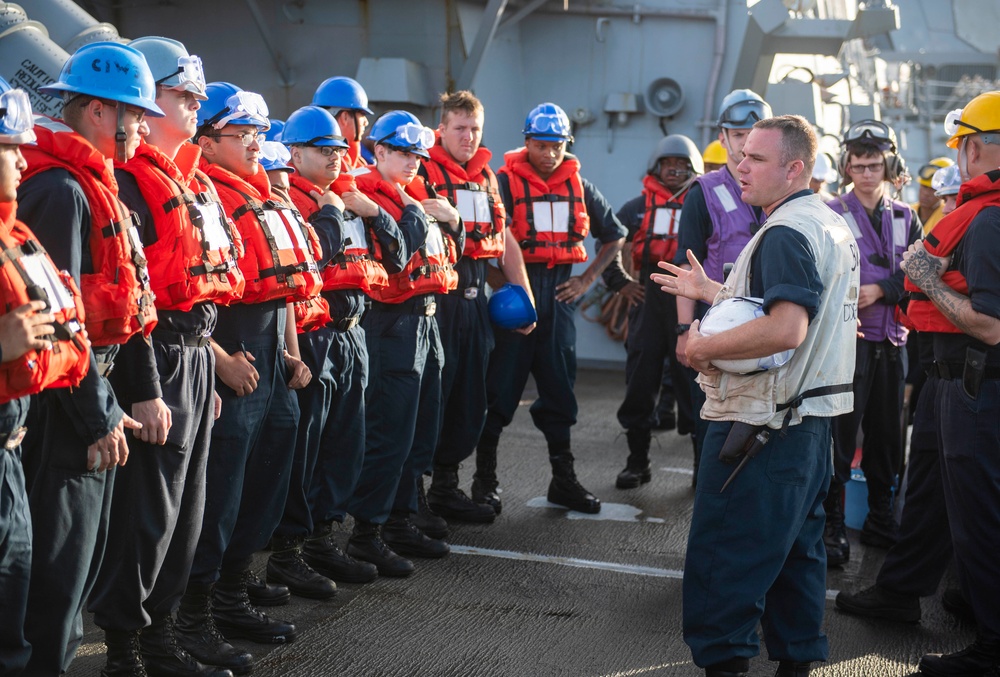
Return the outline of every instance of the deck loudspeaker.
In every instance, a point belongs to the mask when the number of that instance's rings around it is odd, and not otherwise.
[[[668,77],[662,77],[655,80],[648,86],[645,99],[646,106],[650,112],[659,117],[666,118],[672,117],[680,111],[684,103],[684,96],[682,87],[677,81]]]

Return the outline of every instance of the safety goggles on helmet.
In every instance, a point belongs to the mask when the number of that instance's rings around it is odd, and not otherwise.
[[[178,57],[177,70],[155,81],[155,85],[163,85],[171,89],[190,91],[199,94],[205,94],[206,84],[201,58],[195,55]],[[176,76],[178,83],[170,85],[163,84]]]
[[[931,164],[924,164],[918,171],[917,178],[922,181],[932,181],[935,174],[940,168],[938,166]]]
[[[546,133],[550,133],[556,135],[566,135],[568,132],[567,125],[567,121],[563,116],[556,114],[546,114],[542,113],[535,116],[531,121],[530,129],[526,130],[525,134]]]
[[[719,124],[723,126],[727,125],[739,128],[752,126],[755,122],[772,117],[772,110],[766,102],[754,99],[748,99],[733,104],[724,110],[720,116]]]
[[[226,101],[226,108],[221,111],[214,117],[206,122],[216,129],[221,129],[227,124],[233,123],[242,124],[250,124],[261,127],[266,130],[270,128],[268,117],[269,111],[266,103],[260,95],[254,92],[240,91],[230,96]]]
[[[290,150],[279,142],[273,141],[264,141],[261,146],[259,162],[265,171],[280,170],[294,172],[295,170],[289,164],[291,157]]]
[[[941,197],[957,194],[962,183],[960,171],[958,165],[953,165],[948,167],[938,169],[931,180],[931,186],[934,190],[936,196]]]
[[[844,140],[845,144],[858,141],[869,141],[879,146],[880,150],[890,150],[895,151],[895,146],[892,133],[888,126],[879,121],[873,120],[865,120],[854,124],[850,127],[845,135]]]
[[[982,130],[968,123],[960,120],[964,109],[956,109],[948,113],[945,120],[944,127],[946,134],[950,137],[954,137],[961,127],[972,130],[972,133],[980,134],[984,144],[1000,144],[1000,130]]]
[[[377,144],[385,142],[391,145],[406,145],[419,148],[426,151],[433,147],[435,140],[433,130],[418,124],[408,122],[398,127],[390,134],[382,138],[377,140]]]
[[[20,89],[11,89],[0,94],[0,142],[19,144],[24,143],[29,143],[35,140],[33,129],[34,124],[30,100],[27,93]]]

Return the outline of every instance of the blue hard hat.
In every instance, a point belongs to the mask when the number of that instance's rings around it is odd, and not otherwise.
[[[287,147],[278,141],[267,140],[260,144],[260,148],[259,163],[265,171],[279,170],[291,172],[295,172],[295,169],[289,164],[291,157],[290,152]]]
[[[537,314],[526,291],[523,287],[508,283],[492,294],[488,304],[488,308],[491,320],[502,328],[510,330],[520,329],[528,326],[537,321]]]
[[[338,124],[332,114],[324,108],[310,105],[301,108],[292,113],[285,124],[281,140],[286,145],[327,146],[348,148],[348,144],[342,134]]]
[[[282,141],[282,133],[285,126],[285,122],[279,119],[273,118],[269,118],[271,127],[268,130],[267,139],[280,142]]]
[[[234,84],[226,82],[211,82],[206,87],[206,98],[197,112],[197,122],[200,134],[205,130],[200,129],[207,124],[218,130],[229,124],[255,126],[263,130],[270,129],[267,104],[259,94],[243,90]]]
[[[545,141],[573,141],[569,119],[565,112],[557,105],[553,103],[542,103],[529,112],[526,118],[522,134],[527,137]]]
[[[417,117],[408,111],[394,110],[384,114],[377,119],[369,129],[368,136],[374,143],[389,146],[395,149],[413,153],[424,158],[429,158],[428,150],[435,144],[435,138],[433,130],[423,126]]]
[[[749,89],[738,89],[728,93],[721,102],[718,123],[720,127],[730,129],[750,129],[757,121],[769,118],[773,116],[771,108],[759,95]]]
[[[23,89],[14,89],[0,76],[0,144],[18,145],[26,143],[33,143],[36,139],[33,129],[33,116],[29,96]]]
[[[143,54],[134,48],[115,42],[94,42],[79,48],[65,63],[56,82],[39,88],[40,93],[48,95],[59,95],[69,99],[75,94],[82,94],[132,105],[144,109],[150,116],[163,118],[164,114],[155,102],[156,90],[154,80]]]
[[[318,86],[311,101],[312,105],[338,110],[359,110],[369,115],[373,115],[373,111],[368,106],[368,98],[366,92],[356,80],[345,76],[338,76],[327,79]]]

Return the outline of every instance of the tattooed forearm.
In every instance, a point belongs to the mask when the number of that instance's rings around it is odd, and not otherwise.
[[[925,251],[921,250],[908,257],[904,264],[903,269],[912,282],[922,289],[936,282],[940,282],[942,259],[930,255]]]
[[[1000,328],[1000,320],[977,312],[972,307],[971,300],[945,284],[934,275],[933,278],[919,285],[923,291],[948,320],[964,333],[989,344],[997,344],[997,333]]]

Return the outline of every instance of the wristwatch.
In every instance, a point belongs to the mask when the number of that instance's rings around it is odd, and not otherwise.
[[[678,336],[682,335],[687,332],[690,328],[691,324],[677,324],[675,328],[676,333]]]

